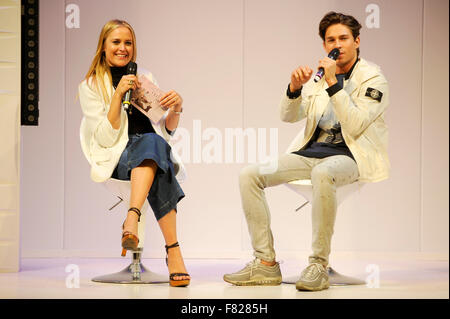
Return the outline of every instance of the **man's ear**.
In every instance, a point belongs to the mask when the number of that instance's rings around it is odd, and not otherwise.
[[[360,36],[358,36],[355,40],[356,46],[357,44],[356,48],[359,48],[360,44]]]

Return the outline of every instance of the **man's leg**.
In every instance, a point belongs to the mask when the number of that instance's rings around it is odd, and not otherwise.
[[[359,176],[358,168],[356,162],[348,156],[339,155],[326,158],[313,168],[311,174],[311,179],[313,187],[312,220],[312,247],[313,253],[309,258],[309,263],[321,263],[324,267],[328,267],[328,258],[330,253],[331,239],[333,233],[337,208],[336,188],[355,182]]]
[[[275,260],[275,253],[273,245],[273,236],[270,227],[270,212],[267,203],[264,191],[265,188],[285,183],[293,180],[310,178],[311,170],[315,159],[306,158],[293,154],[284,154],[278,157],[276,172],[268,173],[264,172],[264,168],[257,164],[245,167],[240,173],[239,182],[242,204],[245,215],[254,252],[255,260],[237,273],[225,275],[223,280],[238,285],[262,285],[277,284],[281,283],[281,274],[278,263]]]
[[[313,187],[312,220],[312,254],[309,258],[310,265],[303,271],[300,279],[296,285],[298,290],[320,290],[328,288],[328,276],[325,269],[328,265],[331,243],[334,227],[337,208],[336,189],[341,186],[355,182],[359,176],[359,174],[356,162],[348,156],[339,155],[326,158],[320,161],[311,171],[311,179]]]
[[[261,173],[260,165],[256,164],[245,167],[240,173],[239,182],[243,211],[244,211],[254,251],[254,256],[265,261],[273,261],[275,258],[275,253],[273,245],[273,236],[270,227],[270,221],[271,217],[264,190],[265,188],[278,185],[299,179],[309,179],[313,165],[313,159],[303,157],[293,154],[284,154],[279,156],[277,169],[275,172],[267,174]]]

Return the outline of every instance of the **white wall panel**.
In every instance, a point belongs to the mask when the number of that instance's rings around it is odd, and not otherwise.
[[[353,14],[363,26],[361,30],[361,57],[380,65],[390,84],[391,102],[385,117],[390,131],[390,144],[389,153],[392,166],[391,178],[384,182],[365,185],[359,194],[348,199],[338,211],[333,247],[339,250],[398,250],[415,251],[420,248],[420,157],[421,95],[422,1],[377,1],[380,11],[380,28],[370,29],[366,27],[366,8],[370,1],[329,1],[311,2],[289,1],[245,1],[245,22],[244,123],[244,127],[277,127],[279,131],[279,151],[283,153],[298,131],[298,124],[283,123],[279,118],[278,105],[281,95],[285,93],[291,72],[300,65],[307,65],[317,70],[317,61],[326,55],[318,31],[319,21],[326,12],[334,10]],[[293,207],[297,207],[291,192],[283,187],[268,189],[266,193],[272,192],[271,201],[274,233],[278,234],[279,250],[310,249],[310,207],[300,215],[292,213]],[[402,12],[402,19],[415,22],[407,24],[398,24],[398,12]],[[401,236],[397,233],[401,224]]]
[[[201,255],[205,252],[213,254],[240,251],[240,236],[229,236],[230,231],[241,229],[241,219],[240,204],[236,185],[239,165],[233,165],[196,163],[194,157],[194,142],[203,147],[207,142],[202,140],[203,131],[210,127],[218,128],[223,135],[225,128],[242,127],[242,1],[230,2],[199,0],[189,2],[171,1],[94,1],[72,1],[79,6],[82,19],[80,29],[66,29],[66,64],[65,169],[65,235],[66,249],[96,251],[103,250],[112,256],[118,256],[120,249],[121,226],[127,209],[123,204],[109,214],[106,209],[116,201],[112,195],[89,179],[89,167],[81,152],[79,144],[79,126],[82,115],[79,102],[75,101],[78,85],[85,75],[91,62],[101,28],[106,21],[113,18],[126,18],[134,27],[138,43],[138,65],[144,67],[153,73],[162,89],[166,91],[173,89],[179,92],[184,100],[184,111],[179,126],[188,129],[191,155],[186,164],[188,179],[182,186],[186,196],[178,206],[178,224],[179,238],[184,250],[193,255]],[[164,252],[162,235],[152,212],[148,222],[144,256],[162,256]],[[194,132],[194,123],[200,123],[198,137]],[[105,5],[113,9],[112,13],[104,13]]]
[[[444,42],[439,31],[444,23],[448,27],[448,3],[428,0],[368,1],[351,0],[305,1],[233,0],[157,1],[75,0],[71,1],[41,0],[41,95],[39,127],[22,128],[22,209],[23,248],[26,256],[68,255],[117,257],[120,249],[120,229],[127,208],[122,204],[111,213],[106,210],[116,202],[114,198],[103,186],[90,181],[88,165],[79,146],[79,126],[82,116],[76,89],[85,75],[92,59],[101,27],[109,19],[120,18],[129,21],[135,29],[138,42],[138,64],[153,72],[163,90],[176,89],[184,98],[184,110],[180,126],[189,132],[190,156],[186,164],[189,178],[182,186],[187,196],[179,204],[178,225],[179,238],[186,257],[239,257],[250,249],[247,227],[241,209],[237,175],[249,157],[246,152],[244,162],[208,164],[194,157],[210,142],[203,135],[207,129],[215,129],[223,139],[221,149],[225,153],[225,130],[233,128],[257,130],[274,128],[278,131],[278,153],[283,153],[299,129],[295,124],[282,123],[278,116],[278,103],[288,84],[291,71],[301,63],[315,69],[318,60],[325,55],[318,32],[318,24],[323,15],[331,10],[352,14],[361,22],[361,57],[380,65],[390,84],[391,102],[385,116],[390,132],[389,153],[392,165],[391,178],[380,183],[365,185],[360,192],[342,204],[338,212],[332,249],[339,251],[434,251],[448,253],[448,70],[445,81],[435,86],[432,79],[442,68],[441,59],[448,64],[448,57],[440,54],[448,43],[448,30]],[[306,206],[300,214],[293,211],[304,201],[282,185],[265,191],[273,216],[272,223],[277,251],[309,251],[311,238],[310,206]],[[149,216],[144,256],[163,256],[163,240],[155,219]],[[67,27],[65,7],[70,4],[79,7],[80,28]],[[375,3],[379,9],[379,28],[368,28],[366,7]]]
[[[20,236],[19,225],[20,209],[19,205],[20,157],[20,129],[20,56],[13,57],[14,53],[20,52],[21,31],[20,26],[20,1],[14,1],[0,0],[0,48],[4,51],[0,56],[0,93],[0,144],[1,148],[0,157],[0,272],[18,272],[20,265]]]
[[[22,126],[22,166],[21,193],[24,197],[21,201],[23,215],[21,219],[22,238],[23,256],[46,254],[58,254],[63,251],[64,189],[64,103],[64,83],[65,79],[64,52],[64,2],[57,0],[40,1],[39,68],[39,126]]]
[[[448,1],[442,0],[435,1],[427,0],[424,7],[424,37],[422,117],[422,199],[422,226],[421,230],[422,240],[422,251],[444,251],[448,253],[449,247],[449,110],[449,55],[448,51],[449,41],[448,27],[449,29]]]

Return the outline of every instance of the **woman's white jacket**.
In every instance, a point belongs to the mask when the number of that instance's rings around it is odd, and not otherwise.
[[[128,118],[125,110],[121,109],[121,121],[119,129],[114,129],[109,121],[107,117],[110,105],[105,102],[101,95],[94,87],[92,83],[92,79],[82,81],[79,86],[79,95],[83,116],[80,128],[80,137],[82,150],[91,167],[90,175],[92,180],[96,182],[103,182],[110,178],[128,141]],[[162,137],[170,144],[171,135],[167,131],[165,127],[165,120],[168,114],[167,111],[158,123],[153,123],[149,120],[156,133]],[[186,171],[178,155],[172,151],[171,156],[174,167],[177,180],[181,182],[186,178]],[[114,89],[110,80],[107,74],[105,74],[104,81],[109,96],[112,97]],[[151,81],[156,84],[151,73],[145,73],[145,76]]]

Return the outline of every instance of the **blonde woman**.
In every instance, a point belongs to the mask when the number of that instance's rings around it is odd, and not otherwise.
[[[84,117],[81,129],[88,145],[85,154],[91,165],[91,178],[96,182],[103,182],[111,177],[122,180],[130,180],[131,184],[130,206],[125,220],[122,226],[122,256],[125,256],[127,250],[135,250],[138,245],[137,229],[141,214],[140,210],[147,198],[165,238],[167,256],[166,261],[169,270],[171,286],[187,286],[190,282],[190,277],[187,273],[177,239],[176,224],[177,203],[185,196],[175,177],[183,178],[184,170],[183,164],[171,152],[171,148],[168,142],[177,126],[182,112],[182,98],[178,93],[172,90],[164,94],[160,101],[162,106],[169,109],[158,124],[152,124],[147,117],[131,105],[126,112],[121,106],[124,94],[130,89],[140,89],[140,83],[137,76],[126,74],[128,62],[136,62],[136,39],[134,31],[127,22],[119,20],[111,20],[104,25],[100,34],[96,53],[84,80],[79,87],[80,102]],[[155,82],[151,74],[145,74],[151,82]]]

